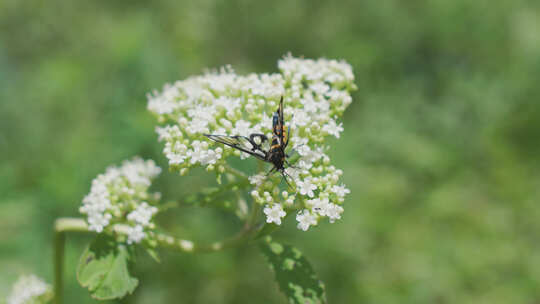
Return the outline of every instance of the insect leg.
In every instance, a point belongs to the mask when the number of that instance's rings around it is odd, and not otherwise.
[[[288,160],[285,159],[285,161],[289,168],[290,167],[296,169],[300,169],[300,168],[289,163]]]
[[[306,144],[301,144],[303,145],[300,145],[296,147],[293,148],[290,153],[285,156],[288,158],[289,158],[293,156],[298,153],[297,149],[300,147],[304,146]]]
[[[271,174],[277,170],[275,166],[273,167],[272,167],[268,173],[266,174],[266,178],[267,177]]]
[[[289,182],[287,178],[287,177],[291,178],[291,180],[293,179],[284,169],[280,171],[282,174],[282,180],[286,180],[285,181],[289,188],[294,190],[295,191],[297,190],[293,188]]]

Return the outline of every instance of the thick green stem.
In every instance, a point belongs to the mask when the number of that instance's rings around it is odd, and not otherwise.
[[[63,304],[63,272],[66,232],[89,232],[87,224],[83,219],[75,218],[60,218],[55,221],[54,232],[54,296],[56,304]]]
[[[62,304],[63,300],[63,262],[64,258],[65,236],[65,232],[59,232],[55,231],[54,240],[54,295],[56,304]]]

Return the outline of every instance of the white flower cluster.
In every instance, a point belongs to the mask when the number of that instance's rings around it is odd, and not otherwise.
[[[90,192],[83,200],[80,212],[87,215],[87,220],[90,230],[100,233],[106,230],[114,224],[127,224],[127,243],[139,243],[147,236],[145,231],[155,228],[151,218],[159,210],[147,202],[159,200],[159,193],[150,194],[148,190],[153,179],[160,175],[161,169],[151,160],[143,160],[137,157],[125,162],[119,167],[109,167],[104,174],[100,174],[93,180]]]
[[[7,299],[7,304],[22,304],[47,303],[52,297],[52,290],[51,286],[47,284],[41,279],[34,275],[29,275],[27,276],[21,276],[18,280],[14,285],[10,294]]]
[[[344,61],[321,59],[316,60],[295,58],[289,55],[277,62],[281,73],[238,75],[229,67],[214,72],[166,85],[162,91],[148,95],[148,109],[156,115],[161,126],[156,128],[160,140],[165,142],[164,152],[172,168],[184,174],[194,165],[204,165],[209,170],[216,170],[220,173],[226,171],[226,158],[235,155],[245,158],[247,154],[211,141],[202,134],[235,135],[248,136],[253,133],[264,133],[268,138],[272,137],[272,114],[276,111],[280,98],[284,97],[284,111],[285,125],[290,128],[289,155],[293,146],[300,156],[294,164],[295,168],[290,167],[285,171],[293,178],[290,182],[294,189],[290,195],[286,190],[281,193],[278,185],[280,178],[257,175],[249,179],[255,189],[250,193],[256,202],[267,206],[264,211],[268,222],[280,224],[286,210],[301,210],[297,217],[299,229],[306,230],[317,223],[321,217],[328,217],[331,222],[339,219],[344,209],[340,206],[349,190],[338,182],[342,171],[330,165],[330,159],[326,154],[325,136],[331,135],[338,138],[343,130],[342,124],[337,119],[352,101],[350,91],[355,89],[352,67]]]

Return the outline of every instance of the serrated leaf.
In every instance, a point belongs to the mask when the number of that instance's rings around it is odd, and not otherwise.
[[[287,296],[289,303],[302,304],[317,304],[326,303],[325,289],[324,285],[317,277],[313,269],[307,260],[298,249],[288,245],[284,245],[273,241],[269,237],[262,243],[260,247],[275,274],[275,278],[281,291]]]
[[[77,279],[82,286],[88,288],[93,298],[100,300],[104,300],[121,298],[133,292],[138,284],[138,280],[130,275],[129,269],[131,254],[129,250],[125,245],[116,243],[112,238],[104,236],[98,236],[85,250],[81,256],[77,270]]]

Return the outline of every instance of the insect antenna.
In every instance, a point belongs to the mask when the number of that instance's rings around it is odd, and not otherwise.
[[[275,170],[276,172],[276,167],[274,167],[276,166],[272,167],[266,175],[267,179]]]

